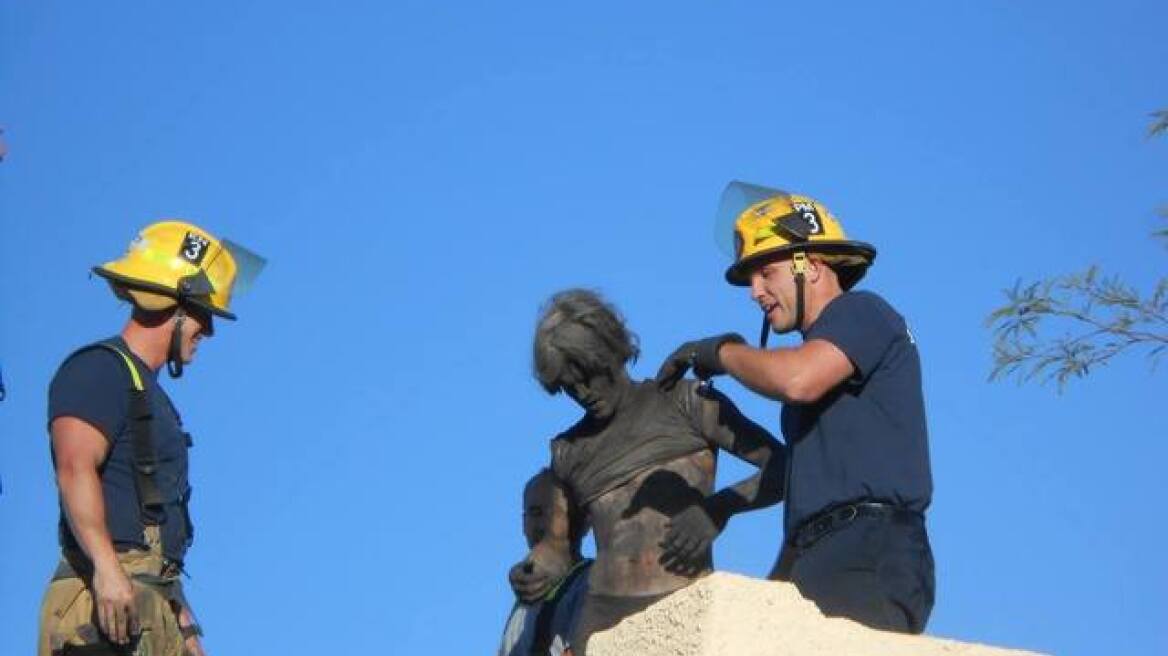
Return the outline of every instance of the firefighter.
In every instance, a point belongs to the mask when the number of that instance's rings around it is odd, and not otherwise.
[[[183,593],[179,575],[194,533],[189,514],[188,451],[193,442],[156,374],[164,365],[176,379],[193,360],[202,341],[215,333],[214,319],[236,319],[229,307],[233,291],[256,276],[264,263],[257,255],[183,221],[161,221],[143,229],[122,257],[92,270],[107,281],[115,296],[130,303],[130,317],[119,334],[78,349],[64,360],[50,385],[48,416],[51,450],[59,493],[61,559],[44,598],[40,619],[38,656],[72,654],[202,655],[201,629]]]
[[[734,222],[735,259],[724,275],[730,284],[747,288],[764,316],[760,348],[749,347],[740,335],[729,333],[683,344],[665,360],[658,374],[659,384],[669,388],[691,367],[701,379],[727,373],[753,391],[782,403],[781,427],[788,449],[785,474],[784,546],[771,577],[790,580],[828,615],[844,616],[881,629],[921,633],[934,603],[934,563],[923,517],[933,495],[918,347],[903,317],[877,293],[853,289],[876,258],[876,250],[870,244],[847,239],[839,221],[819,202],[806,196],[734,181],[724,192],[719,223]],[[788,348],[765,349],[767,333],[799,333],[802,343]]]

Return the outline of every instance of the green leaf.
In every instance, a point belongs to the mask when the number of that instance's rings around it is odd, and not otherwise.
[[[1151,113],[1154,120],[1149,128],[1148,135],[1149,138],[1158,136],[1168,131],[1168,108]]]

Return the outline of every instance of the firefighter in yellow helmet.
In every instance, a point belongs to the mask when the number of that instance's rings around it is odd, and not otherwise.
[[[724,191],[718,215],[723,239],[734,239],[734,260],[724,274],[730,284],[746,287],[764,316],[759,348],[749,347],[735,332],[685,343],[665,360],[656,378],[663,387],[673,386],[690,368],[701,379],[727,373],[754,392],[783,403],[781,425],[787,446],[783,470],[773,473],[785,480],[784,546],[770,577],[790,580],[828,615],[844,616],[881,629],[920,633],[925,626],[934,601],[934,566],[923,515],[933,496],[919,352],[903,317],[877,293],[853,289],[876,258],[876,250],[867,243],[848,239],[838,219],[814,198],[734,181]],[[766,349],[766,336],[770,332],[799,332],[803,342],[791,347]],[[708,539],[719,530],[712,522],[688,527],[693,539]]]
[[[115,295],[145,312],[173,312],[174,326],[171,336],[167,362],[172,377],[181,377],[184,361],[181,350],[184,336],[189,335],[186,318],[192,316],[201,323],[207,336],[213,334],[212,315],[235,321],[236,315],[229,310],[233,288],[242,266],[255,268],[256,256],[229,241],[221,241],[194,225],[180,221],[162,221],[146,227],[131,244],[127,253],[121,258],[93,268],[93,272],[107,280]],[[246,270],[252,278],[259,270]]]
[[[37,656],[75,654],[202,655],[199,626],[183,593],[179,576],[194,533],[189,516],[188,450],[192,441],[156,375],[165,363],[175,378],[194,358],[200,341],[214,333],[213,317],[236,319],[230,308],[232,294],[251,281],[263,266],[263,258],[184,221],[162,221],[143,228],[122,257],[92,269],[108,282],[116,296],[131,303],[130,318],[118,335],[80,348],[65,359],[50,385],[48,416],[54,466],[59,490],[61,559],[43,600]]]

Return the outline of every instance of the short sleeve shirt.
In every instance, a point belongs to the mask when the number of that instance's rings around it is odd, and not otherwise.
[[[882,297],[867,291],[845,293],[830,302],[804,336],[805,340],[822,339],[839,348],[854,365],[854,374],[815,403],[802,405],[788,404],[782,408],[782,431],[789,447],[789,467],[785,522],[787,536],[814,514],[844,503],[863,500],[884,502],[923,513],[931,501],[932,485],[918,347],[903,318]]]
[[[569,486],[577,502],[583,505],[626,482],[648,468],[711,447],[711,443],[702,435],[697,381],[686,380],[669,390],[662,390],[652,381],[633,382],[622,410],[603,429],[593,429],[587,418],[553,439],[551,445],[553,473]]]
[[[50,384],[48,415],[49,423],[60,416],[72,416],[83,420],[98,429],[111,445],[125,429],[129,411],[129,401],[127,393],[128,371],[118,355],[106,349],[94,348],[80,353],[68,359],[60,368]]]
[[[142,512],[139,506],[133,466],[133,451],[129,415],[131,378],[125,363],[119,355],[105,348],[90,348],[78,352],[63,363],[50,384],[48,399],[48,423],[61,416],[73,416],[98,429],[111,445],[100,470],[107,525],[112,540],[118,548],[144,548]],[[187,450],[189,442],[178,415],[165,392],[158,383],[156,373],[133,354],[121,338],[107,340],[135,360],[150,402],[152,415],[151,435],[158,467],[155,479],[163,496],[164,506],[156,513],[150,510],[147,520],[160,526],[164,552],[169,558],[181,562],[191,539],[190,520],[185,509],[189,495]],[[74,549],[76,544],[62,513],[61,532],[63,545]]]

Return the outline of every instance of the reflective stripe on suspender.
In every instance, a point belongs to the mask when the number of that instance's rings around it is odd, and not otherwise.
[[[97,346],[110,350],[121,357],[130,373],[133,385],[130,394],[129,416],[131,441],[133,452],[135,480],[139,499],[140,508],[143,512],[150,507],[162,507],[163,501],[154,477],[157,470],[157,464],[154,447],[151,422],[153,416],[146,390],[138,369],[132,358],[120,348],[107,342],[99,342]]]
[[[130,357],[120,349],[110,344],[102,343],[103,347],[108,349],[119,355],[125,363],[130,373],[135,391],[144,392],[145,390],[141,377],[136,366]]]

